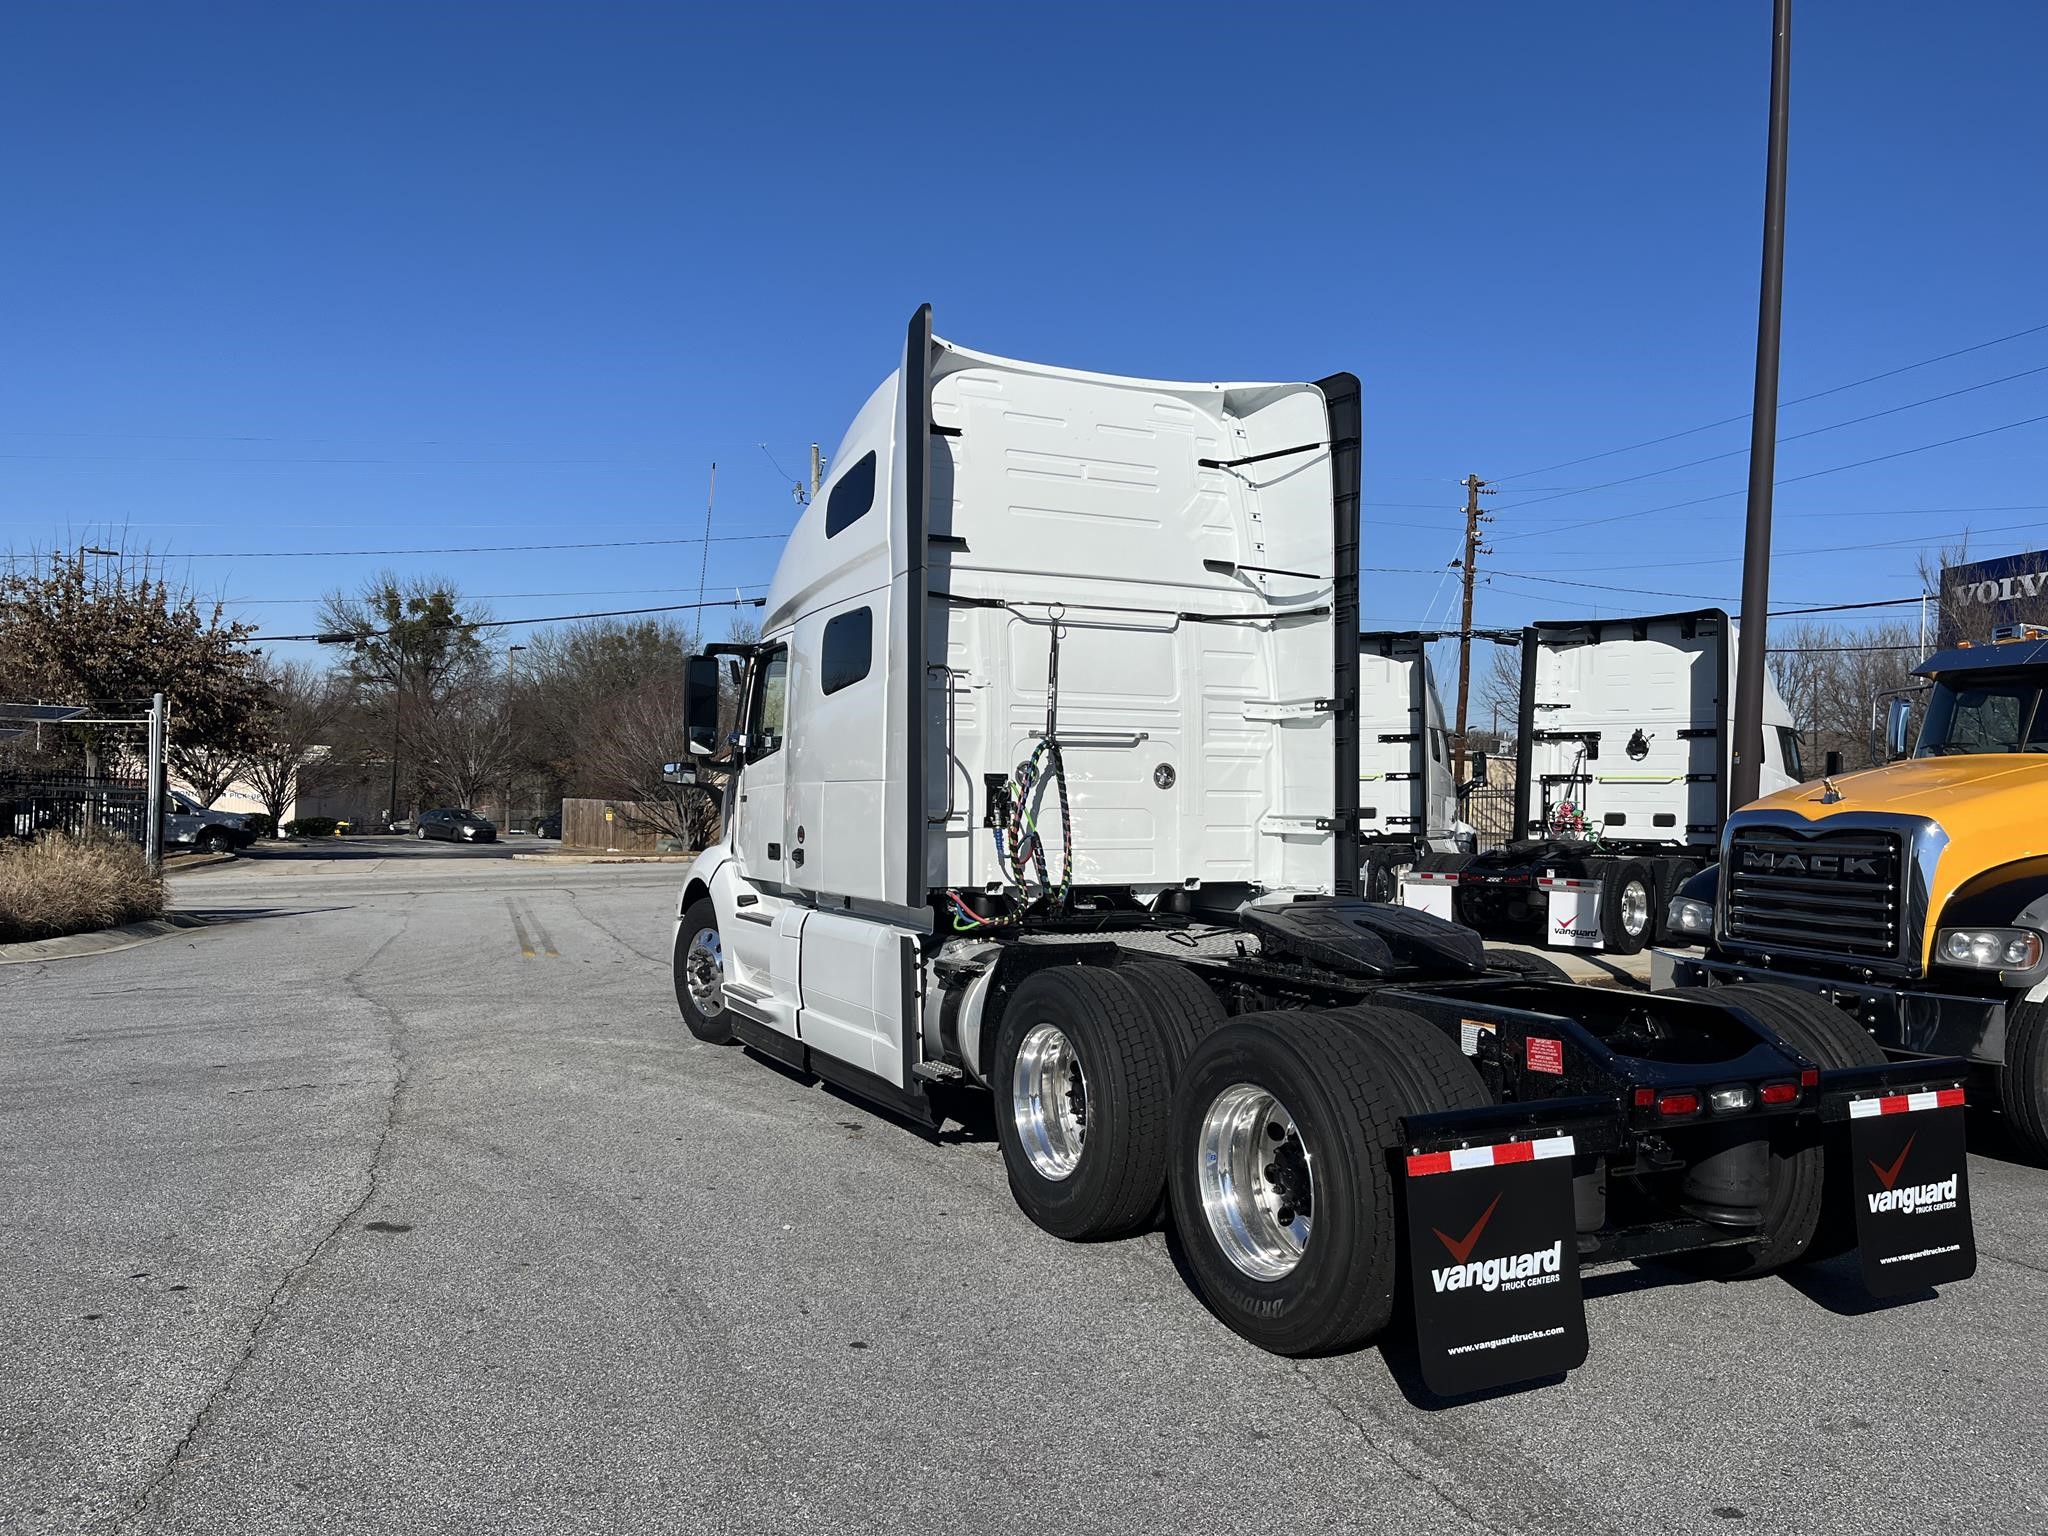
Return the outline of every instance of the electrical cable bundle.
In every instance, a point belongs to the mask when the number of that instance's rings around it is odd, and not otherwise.
[[[1000,793],[1000,803],[992,808],[998,872],[1018,894],[1010,914],[985,918],[972,910],[956,891],[947,891],[955,931],[962,932],[1013,925],[1021,921],[1027,907],[1049,901],[1054,911],[1065,909],[1073,884],[1073,844],[1068,789],[1061,749],[1056,739],[1047,735]],[[1041,800],[1048,777],[1057,792],[1061,823],[1062,847],[1058,882],[1052,879],[1045,840],[1032,809],[1034,792]],[[1039,895],[1031,896],[1034,869]]]

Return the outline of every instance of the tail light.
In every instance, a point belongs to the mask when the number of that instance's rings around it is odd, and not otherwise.
[[[1698,1093],[1688,1091],[1662,1093],[1656,1102],[1659,1115],[1670,1118],[1696,1115],[1701,1107]]]
[[[1772,1082],[1761,1085],[1758,1092],[1760,1102],[1767,1106],[1778,1106],[1795,1102],[1799,1094],[1799,1085],[1791,1082]]]

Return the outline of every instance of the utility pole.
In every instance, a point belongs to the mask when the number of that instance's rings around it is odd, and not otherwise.
[[[821,481],[823,464],[818,443],[814,442],[810,445],[810,465],[809,486],[811,499],[815,500]]]
[[[1481,512],[1478,498],[1482,494],[1493,494],[1493,488],[1474,474],[1468,474],[1463,483],[1469,496],[1464,510],[1466,521],[1462,559],[1462,612],[1459,636],[1459,669],[1453,749],[1453,779],[1463,782],[1467,752],[1467,729],[1474,594],[1477,556],[1484,552],[1480,545],[1480,523],[1491,520]]]
[[[1763,750],[1762,714],[1765,673],[1782,306],[1790,52],[1791,0],[1774,0],[1773,35],[1765,210],[1739,644],[1737,666],[1734,735],[1727,809],[1732,811],[1758,798]]]

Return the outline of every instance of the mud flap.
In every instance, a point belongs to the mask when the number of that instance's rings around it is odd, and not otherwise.
[[[1848,1105],[1856,1225],[1864,1284],[1875,1297],[1895,1296],[1969,1278],[1977,1267],[1970,1207],[1962,1087],[1853,1098]]]
[[[1404,1164],[1409,1266],[1419,1357],[1424,1382],[1440,1396],[1459,1396],[1567,1372],[1585,1361],[1588,1345],[1579,1273],[1573,1198],[1574,1139],[1566,1134],[1444,1151],[1409,1151]]]

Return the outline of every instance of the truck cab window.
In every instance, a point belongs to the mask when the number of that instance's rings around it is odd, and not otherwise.
[[[827,696],[861,681],[869,675],[872,658],[872,608],[863,606],[834,616],[826,622],[823,635],[821,666],[821,690]]]
[[[1967,754],[2010,753],[2036,749],[2031,738],[2036,733],[2028,729],[2036,712],[2038,690],[2025,682],[1987,680],[1962,686],[1939,682],[1931,694],[1915,757]]]
[[[785,729],[786,687],[789,657],[787,646],[778,646],[763,656],[756,675],[749,732],[749,760],[758,760],[780,749]]]
[[[1806,778],[1802,762],[1800,736],[1795,728],[1781,725],[1776,727],[1785,771],[1795,782],[1804,782]]]
[[[845,472],[833,486],[828,496],[825,524],[826,538],[831,538],[866,514],[872,508],[876,483],[876,454],[870,451]]]
[[[1438,763],[1443,762],[1442,739],[1442,731],[1431,727],[1428,732],[1429,743],[1432,760]]]

